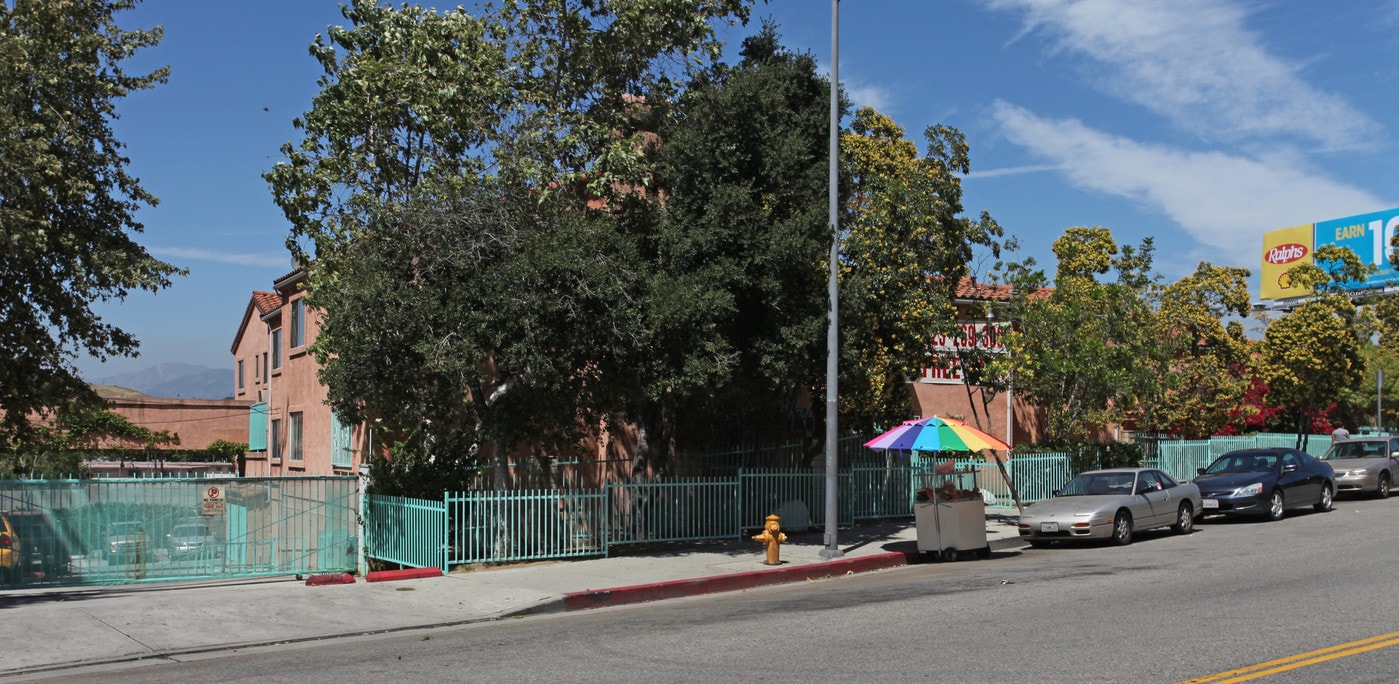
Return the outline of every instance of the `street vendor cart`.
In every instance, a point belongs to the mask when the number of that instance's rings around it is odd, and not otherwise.
[[[914,507],[918,550],[925,554],[931,554],[944,561],[956,560],[960,555],[975,554],[981,558],[989,557],[991,551],[987,538],[984,500],[976,484],[976,473],[972,471],[931,472],[922,476],[925,486],[918,491]]]

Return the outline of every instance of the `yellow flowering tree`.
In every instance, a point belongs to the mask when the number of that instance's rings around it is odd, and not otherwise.
[[[1195,272],[1166,287],[1157,310],[1156,338],[1161,348],[1157,370],[1162,381],[1158,402],[1143,402],[1143,417],[1146,423],[1187,439],[1202,439],[1218,433],[1231,422],[1231,414],[1241,404],[1250,379],[1250,342],[1244,338],[1241,324],[1226,325],[1223,320],[1229,316],[1246,316],[1250,308],[1247,268],[1215,266],[1208,262],[1200,262]]]
[[[1315,296],[1268,326],[1264,333],[1261,351],[1261,373],[1269,387],[1269,403],[1290,406],[1296,411],[1298,447],[1304,449],[1318,406],[1327,406],[1339,400],[1343,392],[1360,381],[1363,366],[1360,355],[1359,318],[1355,305],[1342,288],[1345,283],[1363,280],[1372,270],[1345,247],[1323,246],[1314,251],[1314,263],[1296,267],[1288,271],[1294,283],[1316,292]]]
[[[956,329],[955,290],[977,245],[996,251],[1002,228],[984,211],[977,220],[962,216],[960,175],[969,172],[969,148],[958,130],[940,125],[925,129],[927,147],[924,155],[893,119],[868,106],[857,110],[849,130],[841,138],[842,168],[851,185],[845,206],[840,274],[843,345],[841,399],[843,426],[859,431],[888,426],[910,414],[909,383],[927,362],[928,343],[937,333],[952,334]]]

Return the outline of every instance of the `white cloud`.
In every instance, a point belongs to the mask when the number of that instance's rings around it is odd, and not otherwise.
[[[1060,168],[1055,165],[1042,165],[1028,165],[987,170],[983,171],[973,171],[966,174],[965,178],[970,179],[979,179],[1036,173],[1048,171],[1055,171]]]
[[[1111,94],[1165,116],[1177,126],[1207,140],[1248,141],[1282,135],[1317,141],[1328,149],[1359,149],[1381,128],[1374,120],[1349,105],[1343,97],[1311,86],[1298,76],[1298,67],[1268,52],[1255,33],[1246,28],[1246,11],[1226,0],[1125,1],[1121,0],[984,0],[990,8],[1022,12],[1027,33],[1039,32],[1050,36],[1059,52],[1087,57],[1107,68],[1097,85]]]
[[[152,248],[148,250],[155,256],[166,259],[204,261],[258,267],[288,267],[291,262],[289,254],[242,254],[219,252],[198,248],[188,248],[171,247],[167,248]]]
[[[841,77],[841,86],[845,95],[851,102],[851,112],[863,106],[868,106],[886,114],[894,98],[885,87],[863,81],[859,76],[853,76],[848,72],[852,71],[849,59],[841,59],[842,64],[847,68],[842,70]],[[830,62],[818,62],[817,71],[826,77],[830,78]]]
[[[882,112],[887,112],[891,99],[887,91],[878,86],[853,84],[847,80],[843,85],[846,94],[852,102],[852,111],[866,105]]]
[[[1201,244],[1240,255],[1258,250],[1264,231],[1383,209],[1388,205],[1367,192],[1308,172],[1294,156],[1280,153],[1270,158],[1253,158],[1216,152],[1190,152],[1137,142],[1092,129],[1075,119],[1055,120],[1041,118],[1024,109],[999,101],[992,112],[1007,138],[1049,162],[1079,188],[1127,198],[1168,217]]]

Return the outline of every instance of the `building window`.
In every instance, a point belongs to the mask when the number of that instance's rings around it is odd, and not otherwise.
[[[291,304],[291,332],[290,347],[294,349],[305,346],[305,310],[304,299],[296,299]]]
[[[272,357],[271,361],[272,363],[271,368],[275,370],[282,368],[281,342],[282,338],[281,329],[277,328],[272,331],[271,350]]]
[[[279,461],[282,457],[282,441],[280,436],[282,419],[272,419],[271,423],[270,440],[271,438],[270,451],[271,459]]]
[[[254,357],[255,366],[254,367],[254,382],[258,383],[261,376],[260,363],[259,365],[260,357],[255,354]]]
[[[268,361],[268,355],[265,351],[262,355],[262,367],[264,370],[265,374],[269,368]]]
[[[245,386],[244,381],[244,360],[237,360],[237,390],[243,390]]]
[[[289,425],[289,436],[288,440],[290,452],[290,461],[303,461],[302,418],[303,414],[300,412],[294,412],[289,415],[290,422]]]

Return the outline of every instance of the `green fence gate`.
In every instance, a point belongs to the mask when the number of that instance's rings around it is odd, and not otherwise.
[[[355,570],[359,540],[358,513],[360,501],[358,479],[353,477],[297,477],[293,478],[144,478],[41,480],[0,480],[0,511],[16,525],[21,551],[20,586],[114,584],[166,580],[224,578]]]

